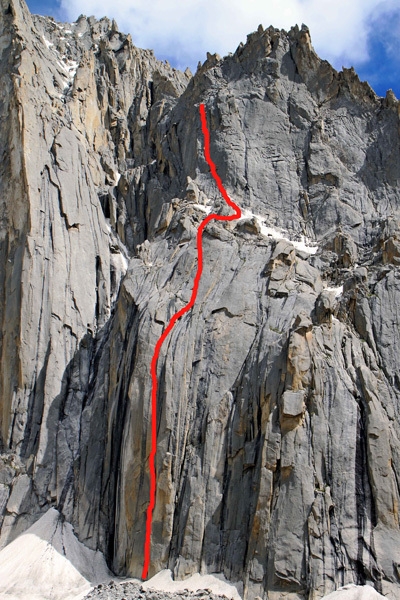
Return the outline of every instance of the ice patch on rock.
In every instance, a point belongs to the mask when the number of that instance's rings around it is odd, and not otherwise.
[[[94,585],[109,581],[111,576],[101,552],[91,550],[82,544],[75,536],[72,525],[64,521],[57,509],[51,508],[33,525],[0,552],[0,597],[9,600],[78,600],[86,595]]]

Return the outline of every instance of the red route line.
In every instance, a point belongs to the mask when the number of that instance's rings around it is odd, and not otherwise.
[[[144,546],[144,564],[142,574],[142,579],[146,579],[148,573],[150,558],[152,519],[156,496],[156,473],[155,464],[157,437],[157,390],[158,386],[157,371],[157,363],[162,345],[178,320],[194,306],[203,269],[203,259],[202,236],[205,228],[212,220],[229,221],[241,218],[241,210],[229,197],[216,170],[216,167],[210,156],[210,135],[207,125],[206,113],[204,104],[200,104],[199,108],[204,139],[204,153],[212,175],[222,196],[227,203],[235,212],[229,216],[219,215],[215,213],[210,214],[200,223],[197,233],[197,248],[198,262],[191,297],[187,305],[173,315],[165,329],[156,343],[151,363],[152,392],[151,397],[151,449],[149,457],[150,487],[150,501],[147,509],[145,541]]]

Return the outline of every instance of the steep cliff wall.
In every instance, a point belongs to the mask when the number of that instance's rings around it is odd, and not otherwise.
[[[204,101],[211,131],[211,153],[228,192],[245,212],[239,223],[210,223],[204,237],[204,272],[195,309],[180,320],[162,350],[159,365],[157,484],[150,575],[167,566],[180,578],[196,572],[223,572],[230,580],[243,580],[248,597],[317,599],[346,583],[370,584],[393,599],[399,591],[400,539],[399,525],[400,427],[398,357],[400,154],[399,103],[390,91],[382,100],[350,69],[339,73],[314,53],[307,28],[284,31],[260,28],[224,60],[211,54],[195,74],[181,73],[137,47],[109,19],[80,18],[74,25],[31,16],[21,0],[1,0],[1,134],[4,156],[1,167],[1,430],[4,466],[0,471],[1,544],[7,543],[52,505],[62,512],[88,547],[102,550],[115,573],[141,575],[146,511],[149,495],[148,457],[150,449],[150,363],[154,346],[170,316],[189,300],[195,271],[197,226],[208,210],[226,211],[205,162],[198,107]]]

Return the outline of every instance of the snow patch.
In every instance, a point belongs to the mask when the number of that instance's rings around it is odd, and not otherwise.
[[[72,60],[66,59],[65,61],[66,67],[68,74],[68,78],[71,83],[72,83],[75,77],[79,64],[78,62]]]
[[[66,88],[64,91],[65,93],[70,86],[71,86],[74,80],[77,70],[79,63],[73,60],[68,59],[64,54],[59,61],[58,59],[57,62],[58,66],[64,71],[63,77]]]
[[[318,251],[318,246],[306,237],[302,235],[300,241],[292,240],[284,235],[284,230],[278,228],[274,228],[266,225],[267,219],[260,215],[255,214],[246,209],[242,209],[242,214],[239,221],[251,218],[255,218],[260,227],[261,236],[270,237],[277,240],[284,240],[289,242],[298,250],[310,254],[314,254]]]
[[[110,244],[117,242],[120,252],[114,253],[110,253],[110,260],[112,265],[114,269],[118,274],[120,283],[122,278],[126,273],[128,269],[129,257],[129,253],[127,248],[122,242],[118,236],[116,236],[111,227],[110,219],[106,217],[105,221],[109,236]]]
[[[117,243],[122,254],[128,265],[129,257],[129,253],[127,248],[123,243],[119,237],[120,236],[116,236]],[[105,220],[110,239],[113,239],[114,233],[111,226],[110,220],[111,219],[107,218]]]
[[[312,255],[316,254],[318,247],[317,245],[312,245],[312,241],[307,238],[305,237],[307,236],[302,235],[300,241],[290,240],[289,240],[296,249],[298,250],[309,254]]]
[[[126,272],[128,268],[128,261],[124,254],[122,252],[121,255],[121,259],[123,266],[124,271]]]
[[[177,592],[185,590],[194,591],[202,589],[210,589],[214,594],[223,595],[230,599],[241,600],[243,593],[243,583],[233,584],[226,580],[222,574],[215,574],[201,575],[197,573],[182,581],[173,581],[172,574],[169,568],[161,571],[142,585],[145,590],[151,589],[168,592]]]
[[[119,278],[118,286],[119,288],[119,283],[124,275],[125,275],[128,268],[128,262],[125,256],[120,252],[118,253],[111,253],[110,258],[111,263],[115,270],[118,274]]]
[[[44,35],[42,37],[48,49],[49,48],[50,48],[54,46],[54,44],[50,42],[50,41],[46,39]]]
[[[107,567],[102,553],[91,550],[78,541],[74,533],[72,525],[64,521],[57,509],[51,508],[33,525],[0,552],[0,597],[10,600],[78,600],[84,597],[94,585],[109,581],[112,576]]]
[[[334,292],[336,298],[342,295],[343,293],[343,285],[336,287],[330,287],[328,286],[323,289],[327,291],[330,292]]]
[[[206,213],[207,215],[211,213],[212,208],[209,206],[207,206],[195,203],[192,206]]]
[[[114,273],[115,280],[111,290],[112,291],[111,298],[111,302],[114,303],[117,299],[121,284],[122,280],[127,272],[128,266],[128,262],[125,256],[120,252],[116,253],[112,252],[110,255],[110,263],[111,269]]]

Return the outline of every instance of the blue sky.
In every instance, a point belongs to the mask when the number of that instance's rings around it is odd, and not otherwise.
[[[240,41],[245,41],[246,34],[256,29],[259,23],[287,29],[297,22],[300,26],[303,21],[310,27],[313,45],[320,56],[328,60],[337,68],[354,66],[361,79],[368,81],[378,95],[384,95],[390,87],[400,99],[400,0],[286,0],[247,0],[244,6],[244,0],[118,0],[28,0],[28,6],[32,12],[51,15],[60,20],[74,21],[80,14],[115,17],[122,32],[131,33],[134,43],[141,47],[153,48],[157,57],[161,59],[168,59],[173,66],[183,69],[188,66],[194,71],[199,60],[204,61],[206,52],[217,52],[222,55],[235,50]]]

